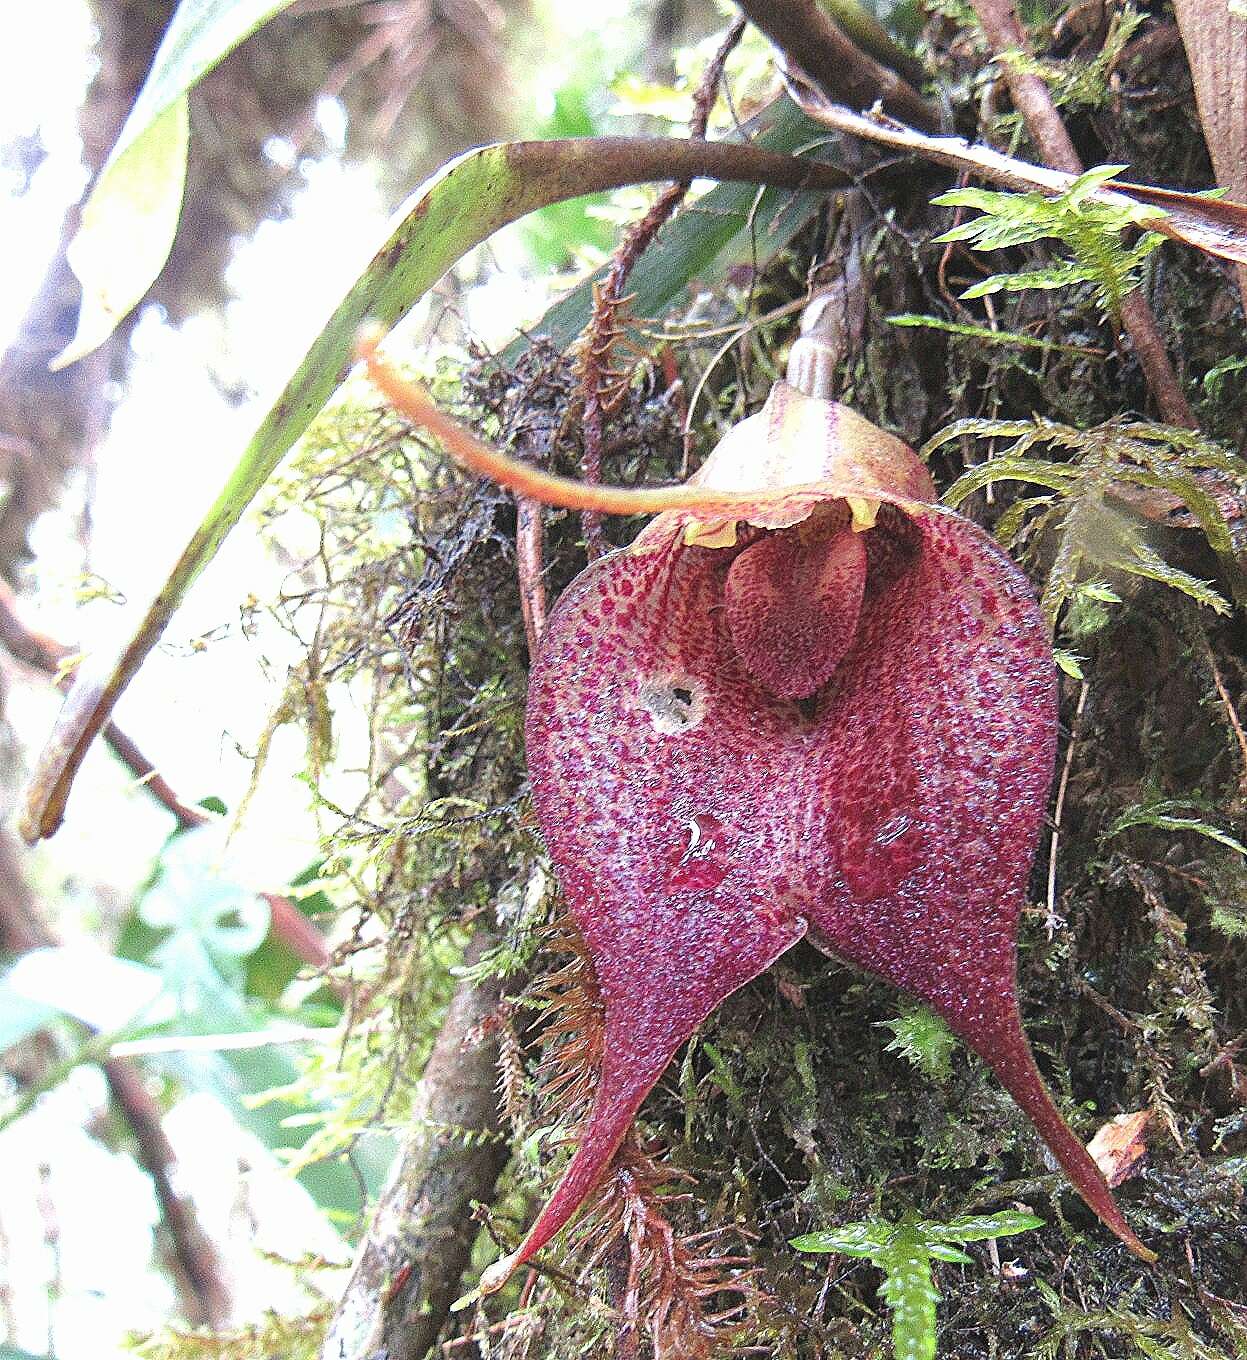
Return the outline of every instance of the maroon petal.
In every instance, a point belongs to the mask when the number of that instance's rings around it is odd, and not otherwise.
[[[1087,1202],[1124,1241],[1141,1252],[1099,1173],[1044,1091],[1017,1018],[1014,936],[1054,765],[1056,689],[1047,633],[1023,576],[975,525],[934,509],[908,517],[885,505],[877,528],[852,538],[865,547],[863,571],[835,524],[818,538],[829,563],[805,555],[800,526],[724,548],[650,545],[608,558],[582,574],[555,608],[531,683],[527,750],[537,812],[561,882],[601,984],[606,1013],[605,1059],[593,1108],[570,1168],[508,1269],[527,1259],[567,1221],[601,1176],[642,1100],[681,1043],[725,997],[763,970],[810,928],[821,946],[923,997],[986,1059],[1034,1122]],[[762,655],[789,618],[806,627],[807,612],[827,626],[830,644],[811,631],[796,651],[808,674],[834,670],[811,707],[785,696],[807,689],[775,676]],[[797,604],[782,587],[785,569],[811,589],[814,603]],[[824,572],[846,592],[838,603],[819,588]],[[859,614],[852,596],[866,581]]]
[[[821,701],[833,723],[809,820],[822,829],[829,873],[808,913],[814,943],[922,997],[986,1061],[1030,1118],[1089,1207],[1132,1249],[1149,1256],[1126,1223],[1097,1167],[1054,1107],[1035,1065],[1020,1024],[1015,989],[1015,936],[1052,776],[1057,721],[1055,676],[1047,633],[1024,577],[980,529],[960,517],[932,512],[916,517],[920,536],[911,564],[871,594],[854,648]]]
[[[368,353],[373,377],[414,420],[436,431],[465,465],[551,503],[631,513],[643,502],[667,507],[628,550],[592,566],[573,583],[553,613],[532,677],[527,733],[534,802],[566,897],[589,950],[605,1006],[604,1058],[593,1105],[568,1172],[517,1253],[486,1271],[481,1288],[490,1291],[562,1227],[602,1175],[639,1105],[678,1047],[723,999],[809,931],[816,944],[925,998],[1001,1077],[1095,1213],[1138,1255],[1154,1260],[1125,1223],[1100,1172],[1050,1101],[1021,1030],[1016,1000],[1015,933],[1053,769],[1057,692],[1046,627],[1022,574],[975,525],[930,505],[935,491],[914,452],[846,407],[777,382],[761,412],[736,425],[681,491],[588,487],[538,473],[477,442],[378,362]]]
[[[554,608],[531,684],[527,727],[528,757],[537,812],[566,896],[593,961],[606,1010],[605,1059],[593,1107],[572,1165],[511,1266],[527,1258],[564,1224],[603,1173],[640,1103],[682,1042],[725,997],[762,971],[806,932],[806,920],[795,908],[795,896],[758,877],[757,858],[782,865],[790,849],[772,841],[788,829],[741,815],[755,802],[755,784],[779,777],[787,764],[792,705],[766,695],[735,661],[724,618],[724,582],[734,554],[703,548],[670,548],[655,553],[614,555],[581,574]]]

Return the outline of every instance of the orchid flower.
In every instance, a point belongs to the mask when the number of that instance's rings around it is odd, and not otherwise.
[[[535,811],[568,905],[587,946],[605,1006],[604,1052],[593,1105],[565,1174],[518,1250],[486,1271],[481,1290],[496,1289],[568,1222],[602,1178],[644,1099],[680,1047],[719,1003],[804,939],[924,1000],[998,1075],[1091,1209],[1138,1256],[1154,1259],[1128,1226],[1101,1173],[1046,1091],[1021,1026],[1016,993],[1016,932],[1053,775],[1057,732],[1057,684],[1048,630],[1024,575],[976,524],[939,506],[926,468],[904,443],[811,388],[809,336],[760,412],[732,428],[686,487],[635,491],[583,485],[540,473],[480,444],[364,349],[375,381],[395,404],[469,466],[548,503],[617,511],[661,510],[630,546],[590,564],[556,602],[532,669],[525,734]]]

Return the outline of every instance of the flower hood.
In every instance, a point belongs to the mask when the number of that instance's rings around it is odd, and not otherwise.
[[[592,487],[538,471],[482,444],[386,367],[368,338],[360,346],[377,386],[466,466],[546,503],[618,513],[661,509],[630,547],[594,562],[572,582],[553,610],[532,668],[525,736],[536,816],[599,983],[605,1011],[603,1058],[591,1109],[566,1172],[519,1249],[484,1273],[482,1291],[495,1289],[567,1223],[603,1175],[642,1102],[682,1043],[721,1002],[802,939],[921,998],[989,1065],[1028,1117],[1086,1203],[1135,1254],[1155,1259],[1128,1226],[1101,1173],[1051,1101],[1022,1030],[1016,996],[1016,931],[1052,781],[1057,735],[1057,685],[1048,630],[1025,576],[977,525],[937,504],[927,471],[910,448],[842,405],[777,382],[763,410],[732,429],[685,488]],[[817,339],[791,373],[820,362]]]

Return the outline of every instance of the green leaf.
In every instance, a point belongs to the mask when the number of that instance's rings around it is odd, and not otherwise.
[[[933,200],[940,205],[978,208],[982,215],[945,232],[938,241],[966,241],[981,251],[1000,250],[1054,237],[1064,245],[1069,257],[1042,269],[994,275],[961,294],[968,299],[1027,289],[1054,289],[1080,283],[1093,283],[1104,310],[1116,313],[1124,296],[1139,285],[1138,268],[1161,242],[1156,232],[1146,232],[1135,244],[1124,246],[1120,237],[1126,229],[1145,222],[1155,227],[1166,214],[1157,215],[1110,190],[1110,183],[1123,166],[1098,166],[1080,175],[1055,195],[1030,192],[1011,194],[970,189],[954,191]]]
[[[1086,678],[1081,663],[1085,659],[1066,649],[1054,648],[1053,653],[1054,660],[1059,669],[1065,674],[1076,680],[1082,681]]]
[[[758,260],[767,260],[784,247],[824,204],[824,195],[812,192],[794,194],[774,189],[760,190],[751,185],[723,184],[680,210],[629,274],[630,312],[639,317],[656,317],[690,281],[723,264],[721,258],[734,241],[749,231],[749,239],[740,241],[744,259],[748,259],[756,248]],[[583,281],[553,305],[528,333],[547,336],[557,348],[565,348],[585,329],[591,313],[593,284],[605,276],[605,267]],[[785,99],[766,112],[766,120],[755,142],[774,151],[796,153],[814,144],[820,130]],[[514,363],[529,342],[521,335],[505,349],[503,362]]]
[[[1056,491],[1068,491],[1077,482],[1079,475],[1077,468],[1040,459],[1029,459],[1002,455],[970,468],[944,493],[943,501],[952,508],[960,506],[968,496],[992,483],[1005,480],[1022,481],[1044,486]]]
[[[1020,194],[988,190],[972,187],[948,191],[931,199],[932,204],[937,206],[968,207],[987,213],[996,213],[1010,209],[1023,200],[1028,200],[1037,204],[1045,204],[1049,201],[1048,196],[1035,192]],[[947,240],[947,236],[935,239]]]
[[[1232,836],[1197,817],[1177,814],[1192,805],[1179,800],[1164,800],[1155,803],[1134,805],[1124,810],[1104,832],[1104,839],[1109,839],[1133,827],[1146,826],[1165,831],[1196,833],[1242,855],[1247,856],[1247,846]]]
[[[936,1305],[940,1296],[932,1278],[929,1252],[912,1225],[902,1224],[897,1229],[884,1257],[878,1262],[887,1273],[880,1292],[892,1312],[894,1354],[897,1360],[934,1360],[936,1352]]]
[[[1064,192],[1064,196],[1071,204],[1078,205],[1094,195],[1099,190],[1110,186],[1110,181],[1129,168],[1127,164],[1094,166],[1076,177]]]
[[[59,1015],[66,1015],[98,1031],[123,1031],[143,1016],[148,1016],[162,994],[162,980],[158,971],[111,955],[86,943],[34,949],[20,956],[3,975],[3,989],[10,1004],[9,1017],[16,1023],[16,1007],[22,1000],[40,1016],[40,1023]]]
[[[790,1243],[797,1250],[812,1253],[836,1253],[861,1257],[872,1257],[886,1246],[893,1233],[894,1225],[884,1220],[873,1219],[849,1224],[837,1229],[809,1234],[792,1239]]]
[[[931,1272],[931,1258],[971,1266],[974,1258],[950,1244],[1010,1235],[1042,1226],[1042,1220],[1021,1212],[1005,1211],[991,1215],[962,1217],[947,1223],[919,1220],[910,1215],[896,1223],[877,1217],[848,1224],[840,1228],[793,1239],[791,1245],[806,1252],[835,1252],[869,1259],[886,1274],[880,1292],[892,1313],[895,1360],[934,1360],[936,1349],[936,1305],[940,1297]]]
[[[1042,290],[1052,290],[1080,283],[1097,281],[1097,274],[1094,268],[1071,261],[1062,261],[1043,269],[993,275],[964,291],[960,297],[969,300],[1002,292],[1017,292],[1031,289]]]
[[[905,313],[887,317],[888,323],[895,326],[932,329],[963,337],[983,340],[988,343],[1019,346],[1054,352],[1079,353],[1093,352],[1086,347],[1068,345],[1015,332],[993,330],[986,327],[948,321],[937,317],[919,314]]]
[[[273,1090],[283,1090],[297,1081],[302,1071],[285,1050],[274,1047],[226,1053],[218,1066],[215,1089],[224,1098],[238,1122],[256,1135],[274,1152],[297,1151],[316,1133],[320,1119],[313,1125],[299,1122],[300,1117],[312,1113],[323,1115],[323,1109],[283,1098],[264,1099],[261,1103],[251,1098]],[[365,1140],[353,1150],[350,1160],[336,1158],[313,1162],[300,1168],[296,1177],[322,1209],[348,1226],[364,1205],[365,1195],[379,1193],[394,1148],[391,1138],[379,1135]]]
[[[1102,560],[1134,575],[1149,579],[1178,590],[1217,613],[1227,615],[1231,614],[1231,607],[1224,597],[1210,583],[1168,563],[1139,536],[1127,542],[1127,535],[1122,533],[1125,551],[1115,559],[1104,553]]]
[[[1202,383],[1205,393],[1211,396],[1215,394],[1217,388],[1229,375],[1247,369],[1247,358],[1228,357],[1219,362],[1205,374]]]
[[[1079,593],[1090,599],[1105,603],[1122,603],[1121,596],[1108,585],[1096,582],[1088,582],[1082,584],[1078,587]]]
[[[177,230],[185,181],[189,129],[186,93],[215,65],[264,22],[289,5],[292,0],[181,0],[154,58],[152,68],[121,133],[82,210],[80,224],[66,255],[84,290],[76,336],[51,365],[62,368],[97,348],[142,298],[166,262]]]
[[[242,993],[247,962],[268,936],[272,911],[267,899],[240,881],[230,870],[227,845],[228,827],[216,822],[171,838],[160,860],[159,871],[140,903],[138,914],[142,923],[155,932],[173,932],[156,952],[181,936],[187,959],[195,958],[194,968],[206,967],[228,980],[233,990]]]
[[[442,168],[415,194],[386,241],[336,309],[247,446],[229,478],[138,623],[115,652],[81,667],[26,791],[20,829],[29,842],[53,833],[60,823],[73,778],[91,742],[196,579],[286,453],[350,371],[356,334],[366,319],[391,328],[457,260],[504,225],[545,204],[624,184],[696,174],[791,185],[814,176],[825,189],[841,185],[845,176],[830,167],[804,163],[766,150],[769,145],[794,146],[810,141],[811,125],[786,100],[760,126],[775,129],[776,137],[759,136],[758,145],[619,138],[495,144],[466,153]],[[690,242],[690,228],[679,237],[682,249],[646,275],[652,295],[672,296],[710,259],[750,216],[737,198],[738,213],[716,221],[706,206],[693,218],[705,239]],[[577,289],[567,307],[552,309],[543,328],[559,343],[569,324],[588,311],[589,288]]]
[[[956,1038],[944,1020],[934,1012],[922,1006],[914,1006],[891,1020],[879,1022],[879,1027],[888,1028],[894,1037],[886,1046],[886,1051],[899,1053],[931,1080],[945,1081],[951,1073],[951,1056],[956,1046]]]
[[[929,1240],[967,1242],[1013,1235],[1043,1227],[1044,1220],[1033,1215],[1007,1209],[994,1214],[960,1217],[947,1223],[923,1222],[922,1227]]]
[[[67,250],[68,261],[83,289],[76,333],[71,343],[49,364],[52,369],[61,369],[97,348],[142,298],[168,258],[177,229],[184,189],[189,131],[188,106],[184,97],[171,104],[123,154],[108,163],[83,209],[79,227]]]

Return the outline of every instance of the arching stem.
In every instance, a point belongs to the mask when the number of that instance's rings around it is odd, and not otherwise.
[[[669,510],[691,509],[729,516],[735,511],[755,511],[770,500],[787,500],[803,492],[818,493],[818,484],[809,483],[773,491],[715,491],[688,485],[664,487],[627,487],[586,483],[546,472],[489,446],[454,418],[443,412],[422,388],[400,376],[379,354],[380,332],[371,330],[360,333],[356,353],[365,364],[372,382],[387,399],[414,424],[433,435],[453,459],[463,467],[520,495],[554,507],[619,515],[656,514]]]

